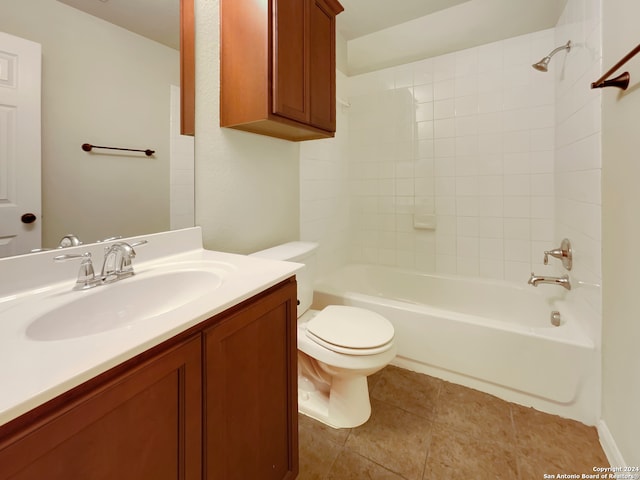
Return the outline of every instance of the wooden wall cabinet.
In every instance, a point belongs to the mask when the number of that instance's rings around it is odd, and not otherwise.
[[[180,106],[181,134],[195,136],[195,35],[194,0],[180,0],[180,78],[181,82],[180,99],[181,101]]]
[[[296,282],[292,278],[112,369],[0,427],[0,480],[113,480],[201,480],[244,480],[250,478],[265,480],[292,480],[298,472],[296,309]]]
[[[220,0],[221,46],[220,126],[297,141],[333,137],[336,129],[335,110],[335,17],[344,9],[337,0],[266,0],[259,2],[252,0]]]

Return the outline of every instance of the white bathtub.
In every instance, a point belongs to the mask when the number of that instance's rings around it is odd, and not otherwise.
[[[365,265],[349,265],[318,280],[314,289],[314,309],[331,304],[353,305],[373,310],[387,317],[394,324],[398,353],[394,364],[481,390],[511,401],[592,424],[597,421],[597,391],[598,365],[593,341],[582,331],[562,300],[566,290],[553,285],[528,286],[524,278],[521,286],[505,282],[431,275],[393,268]],[[549,316],[554,309],[561,312],[561,326],[552,326]]]

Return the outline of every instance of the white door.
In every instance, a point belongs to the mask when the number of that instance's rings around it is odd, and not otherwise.
[[[41,48],[40,44],[0,32],[0,257],[24,253],[41,246]]]

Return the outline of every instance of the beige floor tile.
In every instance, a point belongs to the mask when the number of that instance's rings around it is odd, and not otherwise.
[[[302,420],[299,426],[299,473],[298,480],[325,480],[332,466],[339,454],[342,447],[338,444],[331,441],[327,435],[323,435],[321,427],[312,424],[320,422]]]
[[[506,402],[490,395],[423,375],[390,366],[369,378],[373,414],[368,422],[356,429],[333,429],[300,414],[300,480],[398,480],[485,479],[536,480],[544,478],[544,473],[591,473],[593,466],[607,466],[608,462],[600,446],[595,428]]]
[[[353,429],[344,447],[379,464],[409,480],[420,480],[422,475],[430,438],[432,425],[428,420],[394,406],[373,399],[372,404],[372,415],[368,422],[361,426]]]
[[[517,450],[522,473],[532,477],[542,477],[544,473],[588,474],[593,472],[593,466],[608,466],[608,462],[599,443],[596,429],[578,422],[515,405],[512,407],[517,439]]]
[[[319,436],[339,445],[343,447],[352,429],[338,429],[330,427],[303,414],[298,414],[298,420],[301,428],[304,428],[311,431],[310,433],[315,436]]]
[[[490,438],[481,438],[471,437],[461,432],[448,429],[445,425],[437,424],[434,428],[423,480],[440,479],[453,479],[496,480],[500,479],[511,480],[518,478],[516,457],[511,445],[492,442]]]
[[[374,389],[377,383],[387,368],[390,368],[390,366],[387,367],[367,377],[368,387],[370,392]]]
[[[513,444],[515,436],[509,403],[498,398],[479,391],[463,387],[452,383],[444,382],[441,389],[437,404],[435,421],[448,427],[476,438],[490,437],[495,442]]]
[[[402,477],[371,461],[355,453],[343,450],[335,461],[331,470],[326,478],[330,480],[403,480]]]
[[[389,366],[383,370],[381,376],[371,391],[371,397],[398,407],[425,418],[432,420],[442,381],[432,377],[393,366]]]

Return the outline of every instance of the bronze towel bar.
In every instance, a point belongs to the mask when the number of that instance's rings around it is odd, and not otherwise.
[[[143,152],[147,156],[152,156],[155,152],[154,150],[146,149],[147,150],[137,149],[122,148],[102,146],[93,145],[88,143],[83,143],[81,149],[87,152],[91,152],[93,148],[106,149],[125,151],[139,152]]]
[[[608,77],[640,51],[640,43],[601,77],[590,85],[592,89],[612,86],[626,90],[629,84],[630,78],[630,74],[626,72],[612,79],[606,80]]]

